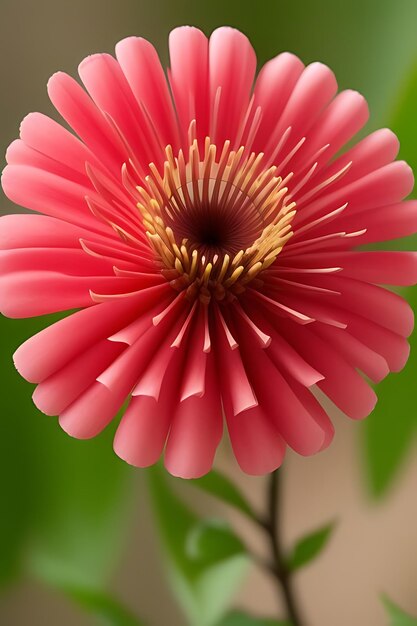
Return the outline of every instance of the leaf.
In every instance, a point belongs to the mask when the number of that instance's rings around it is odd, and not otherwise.
[[[288,621],[283,621],[274,619],[264,618],[256,618],[245,614],[240,612],[232,612],[223,619],[217,626],[292,626]]]
[[[400,374],[392,375],[380,384],[378,388],[378,394],[379,400],[375,410],[363,426],[366,464],[368,477],[368,485],[373,496],[380,497],[384,495],[398,473],[416,438],[417,428],[417,418],[413,402],[415,391],[417,364],[416,341],[413,337],[411,355],[406,367]]]
[[[42,458],[38,459],[40,472],[37,498],[38,504],[32,524],[31,541],[27,562],[28,571],[41,580],[59,588],[69,585],[103,588],[111,574],[126,540],[126,532],[129,522],[131,506],[130,469],[113,455],[111,445],[114,425],[95,440],[79,441],[70,438],[59,428],[55,421],[38,415],[38,428],[36,445]]]
[[[91,613],[100,618],[108,626],[144,626],[143,622],[141,621],[113,598],[103,592],[81,587],[69,587],[64,590],[67,596],[80,606],[87,612]]]
[[[0,316],[0,341],[2,348],[2,354],[0,362],[0,374],[3,392],[1,399],[0,475],[0,488],[2,500],[5,504],[0,519],[0,584],[6,584],[21,573],[25,547],[34,517],[37,504],[37,495],[40,483],[39,455],[37,449],[37,423],[43,418],[35,411],[31,398],[31,387],[20,377],[13,364],[12,355],[19,344],[32,334],[36,333],[45,325],[45,321],[39,318],[32,320],[11,320]]]
[[[390,127],[397,135],[400,141],[400,157],[407,161],[415,170],[417,163],[417,156],[415,148],[417,144],[417,119],[416,115],[417,95],[417,62],[414,60],[411,70],[407,75],[407,77],[399,94],[396,94],[395,101],[395,105],[390,120]],[[417,190],[413,194],[416,198]]]
[[[392,483],[416,440],[417,430],[417,411],[415,407],[415,391],[417,364],[417,335],[415,331],[410,339],[411,354],[408,363],[401,373],[391,375],[378,385],[378,403],[372,414],[363,425],[365,459],[370,492],[375,497],[383,496]],[[417,296],[413,293],[407,300],[415,311],[417,306]]]
[[[60,428],[55,418],[48,417],[37,411],[31,400],[33,387],[20,377],[13,365],[12,354],[19,344],[38,330],[62,316],[50,316],[31,320],[9,320],[1,317],[2,346],[7,356],[1,362],[1,375],[7,389],[2,398],[2,443],[4,449],[0,455],[0,466],[2,496],[7,502],[7,515],[0,516],[0,538],[1,546],[0,572],[5,583],[12,576],[27,573],[57,588],[62,588],[68,585],[103,588],[125,543],[130,510],[132,473],[129,467],[114,456],[111,444],[112,428],[96,439],[88,441],[78,441],[69,437]]]
[[[413,62],[408,73],[400,86],[400,89],[395,92],[394,103],[388,115],[388,121],[387,125],[397,136],[400,143],[399,158],[405,160],[412,168],[415,173],[417,169],[417,153],[415,147],[417,144],[417,119],[415,113],[417,102],[417,62],[413,56]],[[387,242],[379,242],[369,246],[372,249],[415,250],[416,246],[417,237],[415,234],[402,238]],[[409,196],[417,198],[417,184]]]
[[[377,386],[378,403],[373,413],[363,424],[364,449],[369,489],[374,498],[383,496],[391,485],[417,438],[417,411],[415,407],[415,386],[417,366],[417,335],[415,331],[410,340],[411,356],[404,370],[400,374],[391,375]],[[400,95],[396,97],[396,104],[389,125],[397,134],[401,142],[400,157],[405,159],[417,172],[417,117],[415,113],[417,106],[417,63],[414,64]],[[417,235],[390,243],[391,249],[408,249],[415,250],[417,245]],[[417,311],[417,296],[414,288],[402,291],[413,309]],[[387,247],[385,243],[379,247]],[[416,197],[417,186],[414,193]]]
[[[201,478],[190,481],[190,484],[216,497],[227,504],[236,508],[246,515],[253,519],[255,515],[250,505],[236,486],[225,476],[217,471],[213,470]]]
[[[288,556],[286,565],[291,572],[304,566],[316,557],[323,549],[326,545],[334,528],[334,524],[331,523],[305,536],[297,542],[291,554]]]
[[[384,603],[391,620],[389,626],[417,626],[417,617],[413,617],[408,615],[404,612],[388,598],[384,598]]]
[[[167,556],[167,565],[173,590],[186,613],[192,626],[211,626],[217,623],[224,613],[243,576],[248,559],[243,550],[243,546],[238,544],[231,531],[212,522],[202,521],[178,498],[171,486],[174,481],[169,479],[164,470],[157,466],[148,470],[149,482],[154,510]],[[216,539],[221,539],[213,554],[209,553]]]
[[[245,552],[244,546],[241,541],[234,533],[225,521],[215,519],[213,520],[202,520],[197,522],[190,530],[187,536],[186,541],[185,550],[190,559],[206,565],[226,559]]]

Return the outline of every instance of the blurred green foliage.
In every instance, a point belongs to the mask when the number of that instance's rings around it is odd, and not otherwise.
[[[243,495],[235,485],[225,476],[214,469],[210,473],[198,479],[192,480],[190,484],[232,506],[253,520],[256,517],[251,506]]]
[[[408,615],[389,599],[385,597],[384,602],[388,614],[390,618],[389,626],[417,626],[417,618],[412,616]]]
[[[417,430],[416,389],[417,355],[417,336],[414,331],[410,341],[411,353],[407,366],[401,373],[390,376],[377,387],[378,403],[373,413],[363,425],[365,442],[366,464],[368,475],[368,481],[372,494],[377,497],[384,495],[391,484],[415,443]],[[409,295],[410,304],[417,310],[417,297]]]
[[[207,520],[202,520],[183,503],[173,488],[175,481],[168,476],[162,467],[157,466],[148,470],[150,487],[155,515],[165,550],[166,562],[172,588],[189,619],[190,626],[212,626],[217,623],[228,607],[230,600],[242,579],[248,560],[243,545],[228,526]]]
[[[334,529],[334,524],[329,524],[321,528],[308,534],[299,540],[295,545],[291,553],[287,558],[287,568],[291,571],[296,570],[306,565],[320,554],[321,552],[326,546]]]
[[[392,107],[392,112],[390,116],[389,125],[397,135],[400,141],[400,157],[408,162],[416,173],[417,161],[417,117],[416,113],[417,99],[417,54],[410,67]],[[417,188],[414,188],[413,197],[417,197]]]
[[[131,613],[128,610],[106,593],[89,589],[83,587],[69,586],[63,589],[68,597],[89,613],[100,619],[103,626],[144,626],[143,622]]]
[[[409,361],[401,373],[389,376],[377,387],[378,403],[373,413],[364,423],[366,461],[371,492],[378,497],[382,496],[391,484],[410,450],[414,447],[417,440],[417,413],[416,390],[417,360],[417,333],[414,331],[410,339],[411,352]],[[410,73],[393,107],[390,126],[397,134],[401,142],[400,157],[406,160],[417,173],[417,65],[413,63]],[[403,240],[393,242],[390,247],[396,249],[415,250],[417,246],[417,236],[414,235]],[[403,289],[403,295],[407,298],[413,310],[417,313],[417,288]],[[417,188],[412,195],[417,196]]]
[[[283,621],[274,619],[262,618],[256,618],[245,614],[240,612],[233,612],[224,618],[217,626],[291,626],[288,621]]]
[[[8,507],[0,517],[0,570],[2,582],[6,583],[20,574],[29,574],[63,591],[76,588],[78,592],[104,589],[117,561],[129,523],[130,511],[130,468],[113,457],[111,444],[112,434],[111,429],[94,441],[77,441],[70,438],[61,430],[55,418],[47,417],[35,410],[30,398],[31,386],[22,379],[12,365],[11,354],[24,339],[56,320],[58,316],[29,320],[1,320],[3,350],[8,356],[8,366],[3,369],[2,428],[0,459],[1,494]]]

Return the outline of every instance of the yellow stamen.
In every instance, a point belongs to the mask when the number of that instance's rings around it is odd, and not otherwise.
[[[188,298],[208,303],[212,296],[219,300],[241,293],[245,286],[273,263],[292,234],[291,223],[295,213],[295,202],[288,202],[288,175],[284,181],[277,173],[275,165],[264,169],[263,154],[246,153],[244,146],[232,151],[227,140],[220,150],[206,137],[202,156],[196,136],[195,124],[191,124],[189,131],[190,144],[187,161],[182,150],[175,156],[170,145],[165,148],[166,157],[162,176],[154,164],[150,164],[145,187],[138,187],[138,206],[149,241],[163,268],[164,274],[176,290],[185,289]]]

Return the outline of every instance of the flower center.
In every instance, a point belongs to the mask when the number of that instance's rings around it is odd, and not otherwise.
[[[288,190],[283,179],[276,175],[276,166],[264,169],[261,154],[247,153],[243,146],[236,151],[230,149],[230,142],[225,142],[220,153],[207,137],[202,155],[196,139],[191,143],[187,160],[182,150],[175,158],[171,146],[166,147],[166,159],[162,175],[152,163],[145,187],[138,187],[139,197],[138,207],[141,212],[147,236],[166,277],[177,291],[185,289],[190,300],[198,297],[204,302],[209,302],[212,296],[219,300],[242,293],[246,285],[272,264],[292,234],[291,222],[295,212],[295,202],[287,202]]]

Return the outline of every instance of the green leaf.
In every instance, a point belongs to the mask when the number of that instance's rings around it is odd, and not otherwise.
[[[57,588],[71,586],[103,589],[126,540],[126,531],[129,521],[132,472],[128,466],[115,457],[112,448],[112,427],[96,439],[88,441],[76,441],[62,431],[55,418],[45,416],[34,407],[31,398],[33,386],[22,379],[14,368],[12,357],[14,351],[25,339],[62,316],[50,316],[31,320],[16,320],[0,319],[0,329],[5,357],[1,361],[1,377],[7,391],[2,398],[2,450],[0,454],[1,495],[8,504],[7,515],[0,515],[0,575],[5,583],[12,575],[29,574]]]
[[[87,612],[91,613],[102,620],[106,626],[144,626],[143,622],[141,621],[112,597],[103,592],[81,587],[68,587],[62,591],[65,591],[66,595]]]
[[[327,543],[334,528],[334,524],[331,523],[307,535],[298,541],[287,559],[287,568],[291,571],[296,570],[306,565],[317,556],[323,550]]]
[[[400,141],[400,157],[407,161],[415,170],[417,163],[416,144],[417,146],[417,118],[416,114],[417,98],[417,63],[414,59],[413,65],[410,70],[399,94],[396,93],[394,110],[392,112],[389,125],[397,135]],[[416,196],[417,190],[414,190],[414,197]]]
[[[283,621],[274,619],[264,618],[256,618],[245,614],[240,612],[232,612],[225,617],[217,626],[291,626],[288,621]]]
[[[217,623],[226,610],[232,596],[241,582],[248,560],[243,548],[231,531],[224,526],[210,522],[202,522],[178,497],[172,487],[174,480],[169,479],[164,470],[157,466],[148,470],[149,482],[154,510],[166,552],[169,576],[172,587],[192,626],[211,626]],[[218,545],[214,548],[217,539]]]
[[[13,364],[12,355],[16,349],[26,338],[40,330],[45,324],[45,320],[41,318],[30,320],[11,320],[0,316],[0,342],[2,349],[2,357],[0,361],[0,375],[2,383],[1,413],[0,462],[0,489],[2,500],[5,505],[0,516],[0,584],[5,584],[21,574],[26,546],[38,505],[38,493],[41,486],[41,477],[40,456],[37,448],[38,444],[37,429],[45,418],[35,410],[31,397],[32,387],[20,377]]]
[[[213,470],[201,478],[190,481],[190,484],[216,497],[229,505],[234,507],[253,519],[255,515],[250,505],[237,487],[225,476],[217,471]]]
[[[400,373],[389,377],[378,386],[378,403],[374,411],[363,426],[366,464],[368,477],[368,485],[373,496],[378,497],[383,496],[391,485],[402,465],[416,438],[417,428],[417,417],[413,404],[415,390],[417,365],[416,340],[414,336],[411,341],[412,345],[411,355],[408,363],[404,370]]]
[[[245,549],[240,539],[234,533],[228,524],[223,520],[213,519],[215,520],[200,520],[191,528],[186,539],[185,551],[189,558],[206,565],[213,564],[223,560],[245,552]]]
[[[405,160],[412,168],[416,173],[417,167],[417,152],[415,148],[417,144],[417,118],[415,114],[417,103],[417,61],[414,57],[410,68],[401,84],[400,89],[394,92],[394,103],[387,117],[386,125],[395,132],[400,142],[399,158]],[[402,238],[387,242],[379,242],[368,246],[373,249],[415,250],[416,246],[417,238],[415,234]],[[417,198],[417,184],[409,196]]]
[[[417,626],[417,617],[413,617],[408,615],[404,612],[388,598],[384,598],[384,603],[391,620],[388,626]]]
[[[391,375],[377,386],[378,403],[372,415],[363,423],[364,449],[369,488],[373,497],[380,497],[384,495],[393,482],[417,438],[417,412],[415,408],[415,386],[417,366],[417,335],[415,331],[411,337],[411,356],[404,370],[400,374]],[[415,62],[400,94],[396,96],[396,104],[388,125],[397,133],[401,144],[400,157],[405,159],[417,172],[417,118],[416,114],[417,102],[417,63]],[[391,249],[416,249],[417,235],[390,242]],[[403,294],[415,311],[417,306],[417,296],[414,289],[403,290]],[[385,243],[377,247],[387,247]],[[414,192],[415,197],[417,192],[417,186]]]
[[[370,492],[375,497],[382,497],[391,485],[417,438],[417,412],[414,406],[417,363],[417,335],[415,331],[410,339],[411,352],[409,361],[402,372],[391,375],[378,385],[378,403],[372,414],[363,424],[365,458]],[[411,306],[415,310],[417,306],[417,296],[413,293],[408,299]]]
[[[96,439],[88,441],[78,441],[67,436],[59,427],[55,420],[38,414],[35,418],[37,422],[37,437],[34,443],[39,453],[38,463],[39,481],[37,488],[37,504],[32,521],[30,548],[27,557],[27,568],[30,573],[41,580],[59,588],[69,585],[103,588],[110,576],[125,544],[131,509],[130,468],[115,457],[112,451],[113,426]]]

